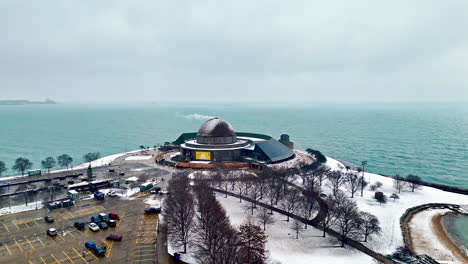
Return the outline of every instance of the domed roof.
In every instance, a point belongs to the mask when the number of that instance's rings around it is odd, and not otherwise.
[[[231,144],[237,142],[237,138],[236,134],[234,130],[230,124],[224,120],[217,118],[212,118],[205,122],[200,128],[197,134],[197,140],[196,138],[197,143],[204,144]]]
[[[230,124],[224,120],[222,119],[216,118],[212,118],[205,122],[200,128],[198,132],[197,136],[206,137],[231,137],[236,136],[236,134],[234,130]]]

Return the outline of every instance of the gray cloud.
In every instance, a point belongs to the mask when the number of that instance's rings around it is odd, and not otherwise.
[[[0,2],[0,98],[17,98],[40,99],[49,97],[62,101],[126,101],[215,100],[320,101],[329,100],[348,101],[364,100],[371,101],[454,100],[468,99],[468,34],[464,33],[468,25],[468,2],[460,0],[434,1],[328,1],[322,4],[311,1],[166,1],[35,1],[5,0]]]

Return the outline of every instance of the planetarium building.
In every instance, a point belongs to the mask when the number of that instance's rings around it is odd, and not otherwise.
[[[267,163],[275,163],[287,160],[294,157],[293,144],[287,135],[282,135],[280,142],[269,136],[260,134],[252,133],[235,132],[232,126],[224,120],[217,118],[212,118],[204,123],[200,128],[197,133],[183,133],[173,144],[180,146],[180,151],[186,162],[197,162],[201,161],[208,162],[244,162]]]

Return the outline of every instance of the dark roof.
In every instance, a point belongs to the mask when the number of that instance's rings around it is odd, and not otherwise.
[[[255,149],[257,150],[261,150],[268,158],[272,162],[277,162],[285,160],[290,158],[294,156],[294,152],[290,149],[284,145],[277,141],[273,139],[271,139],[266,141],[256,142],[256,145]]]
[[[171,142],[176,145],[179,145],[183,143],[187,140],[194,139],[197,137],[197,133],[195,132],[188,132],[190,133],[185,133],[181,134],[174,142]],[[268,140],[272,139],[272,137],[266,135],[254,133],[240,132],[236,132],[237,137],[245,137],[258,138],[266,140]]]
[[[197,136],[204,137],[235,137],[236,135],[235,131],[234,130],[230,124],[224,120],[217,118],[212,118],[205,122],[200,128],[198,132]]]

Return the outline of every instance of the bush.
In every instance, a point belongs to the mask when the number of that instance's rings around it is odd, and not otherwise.
[[[385,203],[387,200],[386,196],[382,193],[384,192],[375,192],[374,197],[380,204]]]
[[[369,186],[369,187],[371,191],[375,191],[378,187],[375,185],[373,184]]]
[[[306,151],[311,155],[315,156],[316,160],[319,164],[322,164],[326,162],[327,160],[326,158],[320,151],[309,148]]]
[[[375,184],[377,187],[378,188],[382,187],[382,183],[379,181],[378,180]]]

